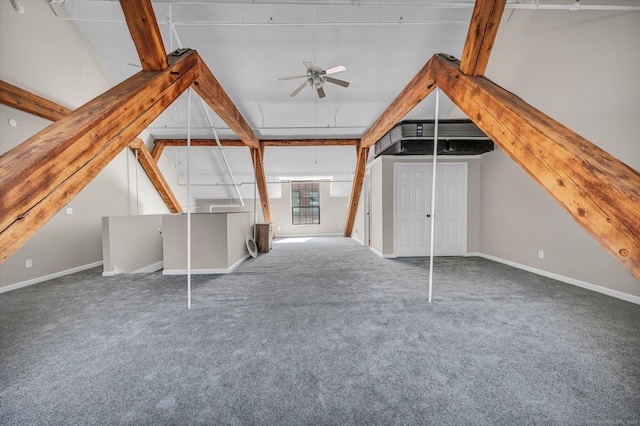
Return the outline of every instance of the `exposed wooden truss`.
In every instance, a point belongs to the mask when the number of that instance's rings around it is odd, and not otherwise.
[[[265,147],[310,146],[354,146],[360,141],[357,139],[301,139],[288,140],[285,139],[281,140],[261,140],[260,144]],[[187,146],[187,139],[155,139],[154,145],[175,146]],[[217,146],[216,139],[191,139],[191,146]],[[244,142],[234,139],[219,139],[221,146],[246,146]],[[165,148],[157,148],[160,150]]]
[[[173,213],[182,213],[182,208],[178,200],[161,172],[158,168],[156,162],[145,144],[139,139],[137,139],[129,145],[130,149],[136,154],[138,161],[170,211]]]
[[[351,236],[355,220],[355,216],[361,193],[364,180],[365,170],[370,147],[364,147],[360,145],[357,150],[357,160],[349,203],[348,211],[344,231],[344,236],[347,237]]]
[[[251,148],[259,148],[259,140],[248,124],[204,62],[200,59],[198,62],[199,72],[199,76],[196,82],[194,82],[194,89],[201,97],[246,145]]]
[[[267,191],[267,187],[263,162],[264,150],[261,146],[260,148],[250,148],[252,162],[254,166],[257,186],[261,202],[262,212],[263,210],[263,216],[265,223],[272,223],[272,218],[270,210]],[[272,231],[275,237],[275,229]]]
[[[56,121],[70,114],[71,110],[54,102],[48,100],[22,89],[0,80],[0,103],[23,111],[51,121]]]
[[[164,72],[142,71],[59,120],[15,148],[0,156],[0,210],[4,213],[0,218],[0,262],[4,262],[17,249],[68,201],[61,202],[70,196],[69,188],[79,192],[95,174],[125,147],[185,90],[196,80],[198,69],[196,52],[189,52],[178,57],[170,57],[170,65]]]
[[[465,74],[474,76],[483,75],[486,69],[490,55],[497,33],[502,15],[504,11],[506,0],[478,0],[475,4],[468,32],[461,59],[460,70]]]
[[[124,13],[125,19],[140,59],[143,70],[148,71],[160,71],[168,67],[167,56],[152,5],[151,1],[129,0],[119,0]]]
[[[345,237],[351,236],[356,215],[363,182],[367,157],[370,148],[420,102],[436,87],[430,59],[420,70],[364,135],[361,140],[356,153],[357,159],[344,232]]]
[[[364,135],[361,140],[362,147],[368,148],[372,146],[385,134],[430,93],[435,87],[435,79],[433,75],[430,61],[428,61],[418,72],[414,77]]]
[[[71,110],[32,93],[0,81],[0,103],[19,108],[24,111],[50,120],[55,121],[71,113]],[[134,152],[138,152],[137,156],[140,163],[152,183],[171,212],[177,213],[182,211],[180,204],[167,183],[162,174],[153,161],[149,163],[151,156],[146,146],[140,139],[136,139],[128,145]],[[11,95],[5,97],[2,93],[10,93]]]
[[[640,173],[526,103],[521,99],[483,77],[468,76],[460,71],[458,61],[440,54],[431,61],[438,85],[452,101],[519,165],[622,265],[640,280]]]

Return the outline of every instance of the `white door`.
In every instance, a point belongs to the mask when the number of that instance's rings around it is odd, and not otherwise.
[[[395,182],[394,229],[395,253],[397,257],[429,256],[431,220],[435,220],[435,228],[434,251],[436,256],[461,255],[466,254],[467,180],[467,163],[441,163],[437,165],[436,188],[436,212],[431,212],[432,164],[422,163],[395,163]]]

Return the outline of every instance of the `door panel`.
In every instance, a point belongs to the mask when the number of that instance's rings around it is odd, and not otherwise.
[[[428,256],[430,247],[430,221],[435,219],[434,255],[461,255],[466,253],[466,223],[467,209],[466,204],[467,190],[466,163],[446,163],[437,165],[436,176],[436,204],[435,212],[431,212],[432,164],[421,163],[395,164],[395,231],[395,254],[400,257],[409,256]]]

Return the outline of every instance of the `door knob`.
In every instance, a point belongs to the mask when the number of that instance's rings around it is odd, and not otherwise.
[[[429,217],[427,218],[431,217],[431,214],[427,214],[426,217]]]

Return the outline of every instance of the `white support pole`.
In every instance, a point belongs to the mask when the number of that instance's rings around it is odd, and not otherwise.
[[[258,153],[256,149],[256,152],[254,156],[254,185],[253,208],[254,217],[253,224],[253,239],[255,243],[256,235],[257,212],[256,204],[257,200],[257,178],[256,173],[257,169]]]
[[[434,132],[433,161],[432,187],[431,202],[430,244],[430,257],[429,278],[428,301],[430,304],[432,301],[433,270],[434,262],[434,249],[435,227],[436,192],[436,177],[437,155],[438,133],[439,102],[439,88],[436,88],[436,104],[435,109]]]
[[[188,309],[191,309],[191,185],[190,172],[191,174],[190,165],[191,131],[191,88],[189,88],[187,94],[187,103],[188,101],[187,110],[187,276],[188,298]]]

